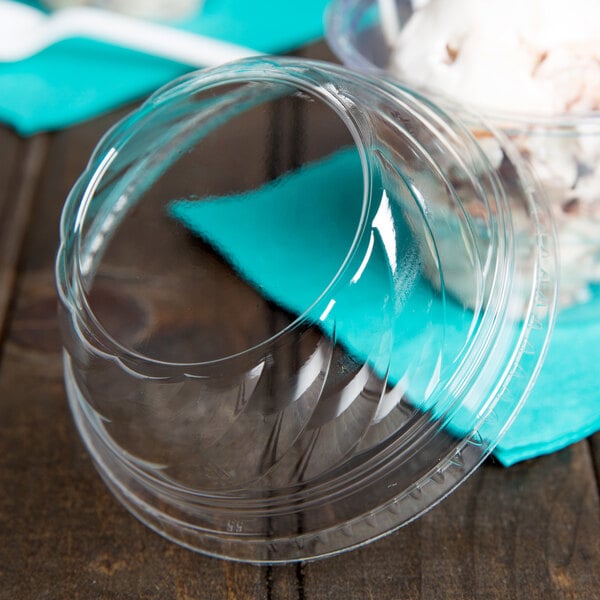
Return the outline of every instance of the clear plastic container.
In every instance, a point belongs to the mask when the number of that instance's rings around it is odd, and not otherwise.
[[[560,250],[560,286],[559,305],[563,308],[585,303],[595,298],[596,308],[588,307],[587,312],[600,319],[600,304],[597,300],[600,286],[600,174],[598,163],[600,156],[600,111],[552,114],[530,114],[524,111],[492,109],[476,100],[457,99],[434,78],[424,81],[420,73],[407,73],[400,53],[399,36],[413,13],[413,2],[409,0],[334,0],[329,6],[327,17],[327,40],[337,56],[350,68],[372,73],[380,77],[390,77],[421,92],[469,126],[498,170],[502,168],[503,154],[497,143],[478,130],[476,114],[494,127],[502,130],[519,150],[541,183],[556,226]],[[416,56],[421,49],[412,46],[412,51]],[[503,84],[494,79],[495,89]],[[448,65],[456,58],[448,55]],[[506,86],[514,87],[514,82],[506,82]],[[484,85],[491,85],[486,77]],[[488,95],[480,90],[481,97]],[[541,53],[540,62],[546,57]]]
[[[76,424],[106,484],[131,512],[162,535],[207,554],[256,563],[312,559],[355,547],[395,530],[436,504],[480,465],[509,426],[531,388],[544,355],[553,321],[556,284],[555,241],[550,216],[526,164],[504,135],[479,124],[506,154],[501,178],[469,129],[423,98],[398,85],[328,64],[294,59],[249,60],[188,75],[163,88],[104,137],[67,200],[63,213],[56,275],[60,299],[66,385]]]

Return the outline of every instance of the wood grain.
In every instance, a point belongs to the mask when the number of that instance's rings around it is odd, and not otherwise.
[[[35,192],[44,160],[47,141],[46,136],[40,136],[28,142],[19,139],[16,135],[3,128],[0,132],[0,148],[2,148],[2,159],[0,163],[0,341],[2,338],[6,314],[12,297],[15,282],[17,265],[23,240],[30,215]]]
[[[497,599],[515,598],[543,600],[557,598],[587,599],[600,597],[600,573],[596,567],[600,562],[600,522],[599,501],[587,444],[583,442],[564,451],[505,469],[488,464],[449,498],[419,520],[393,535],[359,551],[305,566],[305,592],[307,598],[357,598],[432,599],[458,598]]]
[[[103,131],[117,115],[53,136],[29,232],[19,274],[18,293],[7,331],[0,371],[0,490],[0,598],[267,598],[266,569],[222,561],[198,555],[177,547],[145,528],[120,507],[108,492],[95,472],[72,423],[65,399],[53,277],[53,263],[57,245],[60,208],[69,189],[84,166],[90,151]]]

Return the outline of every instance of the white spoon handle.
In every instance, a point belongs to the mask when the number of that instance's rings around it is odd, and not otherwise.
[[[86,37],[118,45],[192,66],[213,66],[241,58],[260,55],[257,51],[245,47],[128,16],[89,7],[74,7],[60,10],[47,17],[43,17],[20,39],[14,39],[4,53],[0,39],[0,60],[16,60],[31,55],[60,40],[72,37]]]
[[[193,66],[211,66],[250,56],[260,55],[257,51],[218,40],[130,17],[92,8],[75,8],[65,9],[55,17],[68,32],[70,28],[71,33],[86,36],[162,57]]]

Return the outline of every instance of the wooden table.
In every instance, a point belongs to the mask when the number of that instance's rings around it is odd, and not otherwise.
[[[569,599],[591,600],[600,598],[600,434],[562,451],[506,469],[489,461],[451,497],[422,518],[393,535],[357,551],[323,561],[287,566],[256,566],[231,563],[195,554],[168,542],[141,525],[114,500],[100,480],[78,436],[68,410],[62,378],[61,345],[57,324],[53,264],[57,246],[59,213],[65,197],[102,133],[124,112],[118,112],[60,132],[22,139],[6,128],[0,129],[0,506],[0,599],[84,598],[313,599],[319,598],[346,599],[478,598]],[[327,56],[322,45],[311,48],[309,54]]]

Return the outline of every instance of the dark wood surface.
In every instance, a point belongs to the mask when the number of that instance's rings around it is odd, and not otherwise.
[[[489,462],[446,501],[410,526],[362,549],[318,562],[287,566],[260,567],[231,563],[195,554],[168,542],[141,525],[116,502],[99,479],[76,432],[68,410],[62,378],[61,344],[57,325],[53,265],[57,245],[59,213],[65,197],[102,133],[124,112],[118,112],[60,132],[23,140],[6,128],[0,128],[0,494],[0,599],[41,598],[272,599],[472,599],[571,599],[592,600],[600,598],[600,438],[599,434],[562,451],[506,469]]]

